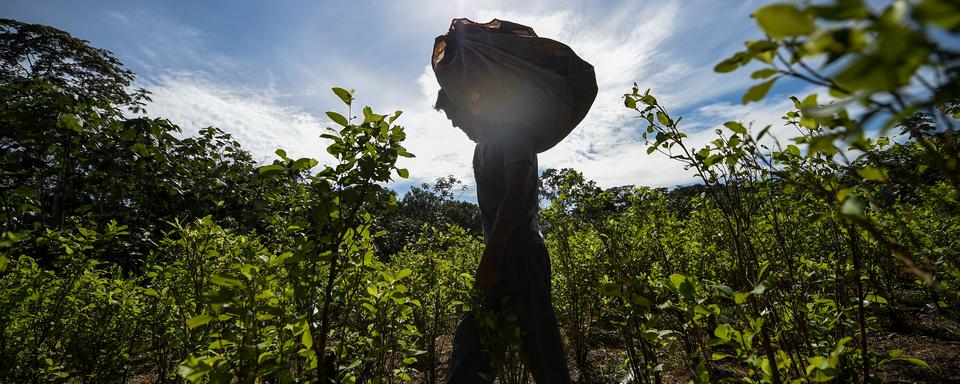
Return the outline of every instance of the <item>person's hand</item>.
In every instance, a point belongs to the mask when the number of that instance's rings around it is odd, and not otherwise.
[[[475,280],[477,285],[482,289],[486,291],[490,291],[496,288],[498,282],[502,275],[496,266],[496,257],[485,250],[475,274]]]

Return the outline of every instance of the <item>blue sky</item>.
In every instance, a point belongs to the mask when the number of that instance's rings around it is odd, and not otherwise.
[[[714,74],[713,65],[741,48],[744,40],[763,37],[749,15],[764,1],[702,0],[616,1],[531,0],[525,1],[269,1],[64,1],[6,0],[0,6],[2,16],[54,26],[109,50],[138,74],[138,84],[152,91],[154,102],[147,107],[150,115],[170,118],[189,134],[212,124],[230,132],[261,161],[268,162],[277,148],[284,148],[292,156],[310,156],[328,162],[319,133],[329,124],[323,111],[344,109],[329,90],[333,86],[357,89],[357,100],[383,113],[404,110],[399,122],[408,132],[407,148],[418,156],[400,164],[410,169],[411,179],[391,185],[398,189],[451,174],[472,185],[471,161],[473,144],[430,106],[439,87],[428,65],[434,37],[445,32],[452,18],[465,17],[481,22],[497,17],[532,26],[540,35],[565,42],[597,69],[600,94],[584,122],[560,145],[540,155],[540,168],[574,167],[606,187],[626,184],[668,186],[693,182],[692,174],[662,155],[647,156],[639,133],[643,127],[623,105],[621,97],[636,82],[643,88],[652,88],[659,101],[683,119],[694,147],[714,139],[712,129],[729,120],[754,121],[756,126],[776,125],[772,131],[785,141],[794,135],[778,121],[789,108],[788,94],[803,95],[800,83],[780,83],[764,102],[740,106],[740,95],[755,81],[748,79],[749,69],[729,74]]]

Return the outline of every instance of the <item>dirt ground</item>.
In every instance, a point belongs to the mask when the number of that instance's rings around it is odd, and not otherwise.
[[[868,346],[874,355],[886,356],[888,350],[899,349],[904,351],[901,357],[919,358],[929,364],[929,369],[904,361],[891,361],[871,369],[871,381],[883,383],[960,383],[960,326],[958,315],[906,297],[903,306],[897,309],[892,320],[889,312],[876,314],[880,328],[868,337]],[[607,334],[598,338],[589,355],[590,372],[581,372],[571,363],[571,371],[574,381],[579,384],[633,383],[627,380],[627,373],[621,366],[624,356],[624,351],[615,335]],[[440,383],[444,383],[446,367],[451,350],[451,337],[445,336],[438,340],[442,355],[437,374]],[[663,384],[687,383],[693,378],[685,369],[667,369],[663,375]],[[746,373],[744,367],[730,366],[721,368],[724,374],[734,376]],[[681,361],[666,361],[666,366],[683,366]]]

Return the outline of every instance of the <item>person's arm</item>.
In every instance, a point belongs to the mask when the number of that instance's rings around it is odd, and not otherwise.
[[[504,171],[505,195],[498,209],[493,228],[489,237],[476,273],[476,280],[480,287],[486,290],[494,288],[502,273],[496,266],[496,256],[502,252],[506,247],[524,215],[522,211],[524,203],[527,199],[526,188],[531,170],[532,164],[524,160],[506,165]]]

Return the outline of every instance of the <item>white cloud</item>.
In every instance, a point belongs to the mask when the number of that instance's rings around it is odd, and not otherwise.
[[[635,80],[643,89],[650,87],[661,102],[673,111],[686,112],[692,145],[708,142],[709,127],[729,119],[767,117],[763,108],[770,108],[777,118],[784,110],[778,104],[761,103],[743,107],[718,102],[717,98],[745,88],[750,82],[743,73],[728,75],[713,74],[712,66],[757,31],[748,17],[757,1],[745,1],[734,6],[711,1],[624,2],[601,9],[594,3],[567,2],[559,4],[534,0],[520,6],[505,3],[465,4],[426,7],[409,15],[413,26],[394,17],[381,28],[396,28],[411,40],[402,44],[419,53],[442,29],[433,31],[423,25],[442,25],[453,16],[469,16],[478,21],[500,18],[530,25],[542,36],[565,42],[595,67],[600,91],[592,109],[578,128],[558,146],[540,155],[541,168],[576,168],[605,187],[625,184],[667,186],[694,181],[679,163],[666,158],[646,155],[634,114],[622,107],[622,94],[628,92]],[[275,148],[285,148],[290,155],[328,159],[319,136],[325,124],[321,111],[341,106],[328,92],[329,86],[357,86],[360,105],[366,100],[373,101],[375,110],[384,113],[400,107],[404,112],[398,123],[406,127],[408,139],[404,144],[417,158],[401,160],[400,166],[409,168],[413,183],[426,182],[451,174],[472,185],[472,143],[432,107],[438,86],[429,65],[411,79],[408,73],[401,75],[370,64],[384,61],[352,56],[341,50],[280,50],[277,73],[284,73],[286,88],[276,89],[272,80],[263,90],[252,86],[266,81],[237,85],[215,81],[225,68],[235,68],[235,59],[211,54],[200,31],[184,26],[179,49],[173,39],[144,45],[140,57],[179,57],[196,62],[215,58],[186,75],[158,70],[146,77],[156,101],[148,108],[153,115],[168,117],[190,132],[212,124],[230,132],[259,159],[270,159]],[[145,35],[177,23],[171,20],[150,21],[149,15],[115,14],[117,22],[140,26]],[[383,57],[407,58],[393,47]],[[363,43],[372,51],[382,50],[375,40]],[[175,63],[166,63],[163,68],[176,67]],[[317,52],[333,52],[326,58]],[[448,14],[455,7],[460,14]]]
[[[626,184],[666,187],[699,181],[694,170],[684,170],[681,163],[659,152],[647,156],[645,146],[639,138],[617,144],[610,152],[591,156],[581,156],[573,167],[588,176],[602,175],[601,179],[593,177],[605,186],[628,185]],[[751,133],[755,135],[766,126],[770,126],[769,134],[760,142],[776,149],[772,138],[777,138],[782,145],[790,144],[789,139],[798,135],[794,128],[784,125],[781,116],[792,107],[792,102],[782,97],[773,96],[764,101],[747,105],[732,104],[728,102],[720,102],[705,105],[689,112],[681,122],[680,129],[689,136],[683,140],[690,150],[704,147],[717,137],[715,130],[720,128],[725,137],[729,137],[730,131],[721,125],[727,121],[739,121],[751,127]]]
[[[399,166],[408,168],[411,172],[411,178],[416,182],[431,182],[440,177],[452,175],[468,184],[473,184],[472,161],[474,145],[459,129],[452,127],[442,112],[430,111],[416,112],[404,115],[399,123],[406,128],[407,140],[403,145],[418,157],[410,159],[401,159]]]
[[[275,149],[284,149],[290,158],[311,157],[327,163],[331,157],[325,152],[326,144],[319,136],[330,123],[302,110],[277,103],[275,91],[235,87],[216,83],[196,74],[177,73],[160,76],[156,82],[144,85],[151,93],[152,102],[147,106],[148,115],[167,118],[182,128],[185,135],[194,135],[202,128],[214,125],[229,133],[260,162],[269,162],[276,158]]]
[[[709,49],[673,45],[691,40],[683,29],[699,26],[690,22],[712,23],[715,18],[733,17],[731,9],[724,14],[709,15],[718,8],[707,1],[700,10],[678,1],[665,1],[657,3],[624,3],[601,14],[581,8],[542,13],[493,10],[477,12],[474,20],[483,21],[498,18],[532,26],[539,35],[567,43],[583,58],[594,65],[597,74],[599,93],[591,111],[577,129],[556,147],[540,155],[540,168],[575,168],[605,187],[628,184],[666,186],[691,182],[690,173],[683,170],[681,164],[664,157],[647,156],[633,112],[623,108],[622,95],[630,90],[635,80],[644,88],[651,87],[662,103],[677,111],[744,87],[749,82],[741,76],[725,78],[712,72],[712,66],[720,59]],[[424,161],[409,163],[413,175],[428,180],[442,174],[469,175],[472,151],[464,150],[465,137],[450,126],[441,114],[429,111],[427,103],[422,103],[423,112],[413,112],[418,117],[406,123],[412,126],[427,124],[409,137],[408,144]],[[418,80],[424,99],[432,102],[438,86],[428,66]],[[739,29],[716,33],[710,39],[726,42],[731,52],[744,39]],[[435,123],[444,126],[437,130]],[[736,16],[746,19],[746,14]]]

